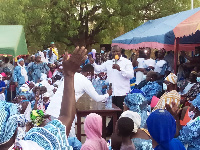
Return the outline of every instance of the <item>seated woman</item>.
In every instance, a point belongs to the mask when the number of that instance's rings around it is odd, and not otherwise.
[[[138,112],[140,115],[142,119],[140,127],[141,127],[145,128],[146,126],[146,119],[148,118],[148,114],[147,113],[151,111],[151,109],[149,105],[147,104],[148,102],[144,96],[143,92],[139,90],[133,90],[131,94],[127,94],[126,98],[125,96],[124,105],[124,111],[129,110],[134,112]]]
[[[200,95],[198,95],[191,103],[190,110],[189,108],[188,116],[189,116],[191,120],[186,124],[186,126],[181,127],[179,113],[181,109],[179,109],[177,105],[174,104],[172,107],[168,106],[166,106],[167,110],[173,115],[176,120],[177,132],[176,136],[178,136],[178,138],[187,148],[187,150],[195,150],[200,149],[200,112]]]
[[[163,86],[163,90],[167,91],[160,97],[160,99],[157,104],[154,108],[153,111],[155,111],[157,109],[163,109],[165,108],[165,104],[170,104],[171,106],[172,102],[175,102],[178,106],[180,103],[181,97],[179,93],[175,90],[176,88],[177,80],[177,76],[175,74],[171,73],[165,78],[165,80]]]
[[[156,72],[150,71],[149,73],[148,71],[146,78],[147,84],[143,87],[140,89],[144,94],[144,95],[150,105],[151,100],[153,96],[157,96],[162,90],[161,84],[160,86],[157,82],[157,79],[158,77]]]
[[[184,146],[183,145],[179,140],[174,138],[176,131],[176,122],[172,115],[167,111],[162,109],[159,109],[151,113],[147,120],[147,124],[148,130],[152,138],[152,141],[154,150],[185,150]]]
[[[70,131],[72,123],[74,119],[75,115],[75,105],[74,80],[74,75],[85,58],[86,49],[83,46],[80,50],[78,46],[74,52],[72,57],[66,61],[67,55],[66,53],[65,58],[63,64],[65,76],[64,81],[64,87],[62,104],[59,118],[51,121],[46,126],[42,127],[35,127],[28,131],[25,136],[24,139],[16,143],[15,144],[15,139],[18,123],[17,117],[18,111],[17,105],[10,103],[0,102],[0,124],[1,128],[0,137],[0,149],[3,150],[13,149],[30,150],[57,150],[68,149],[68,147],[66,135],[68,135]]]
[[[193,85],[189,91],[187,93],[185,99],[185,101],[191,101],[196,98],[196,97],[200,92],[200,72],[199,74],[198,72],[197,77],[196,79],[197,83]]]
[[[146,129],[140,128],[141,120],[141,118],[139,114],[135,112],[127,110],[121,114],[120,118],[127,117],[131,119],[134,123],[134,128],[132,133],[132,137],[131,137],[136,150],[153,150],[152,147],[152,143],[150,135]],[[117,131],[116,132],[112,134],[111,139],[112,148],[115,150],[116,150],[120,149],[122,142],[122,138],[117,135]],[[116,130],[117,130],[117,126],[116,125]]]
[[[85,142],[81,148],[81,150],[108,150],[107,144],[105,140],[105,139],[102,138],[102,118],[98,114],[92,113],[85,118],[84,127],[85,132],[86,136],[87,137]]]
[[[182,95],[180,96],[186,96],[186,95],[193,85],[196,85],[194,84],[198,81],[196,80],[197,78],[197,73],[194,71],[192,71],[189,76],[189,78],[187,83],[184,87],[180,87],[180,92],[178,92]]]

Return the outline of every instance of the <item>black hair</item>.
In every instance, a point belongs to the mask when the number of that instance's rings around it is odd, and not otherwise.
[[[83,65],[82,72],[93,72],[94,71],[94,67],[90,64],[88,64],[84,66]]]
[[[121,54],[125,54],[125,49],[122,49],[121,52]]]
[[[119,133],[118,131],[118,135],[123,137],[127,137],[132,135],[132,132],[134,128],[134,124],[133,120],[127,117],[123,117],[119,119],[117,123]]]
[[[146,56],[143,50],[139,50],[139,58],[146,58]]]
[[[7,64],[9,62],[9,58],[8,57],[4,57],[6,58],[4,59]]]
[[[158,55],[158,51],[155,51],[155,56],[157,59]]]

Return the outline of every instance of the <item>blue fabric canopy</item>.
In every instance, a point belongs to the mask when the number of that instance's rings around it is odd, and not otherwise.
[[[132,49],[142,47],[161,48],[165,48],[170,51],[173,47],[175,39],[175,36],[173,30],[175,27],[186,19],[193,15],[199,11],[200,11],[200,7],[192,10],[185,11],[165,17],[154,20],[150,20],[145,23],[142,25],[130,31],[125,34],[118,37],[113,40],[112,41],[112,45],[118,45],[123,48],[126,49]],[[192,46],[200,45],[200,32],[198,31],[197,30],[196,34],[186,37],[180,38],[180,44],[182,44],[185,46],[184,44],[196,44]],[[188,47],[186,46],[187,51],[188,50],[187,48],[191,49],[193,47]]]

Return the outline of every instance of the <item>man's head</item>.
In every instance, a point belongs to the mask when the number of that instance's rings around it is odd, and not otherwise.
[[[158,76],[158,74],[156,72],[150,71],[147,73],[146,80],[147,82],[151,81],[152,82],[157,80]]]
[[[189,80],[190,82],[195,83],[196,82],[197,74],[195,71],[192,71],[189,76]]]
[[[146,56],[146,58],[150,58],[151,53],[151,49],[147,47],[148,48],[144,48],[144,53]]]
[[[162,49],[158,51],[158,58],[162,58],[160,59],[164,58],[166,52],[165,49]]]
[[[9,62],[9,58],[7,57],[6,56],[4,60],[6,64],[7,63]]]
[[[55,43],[53,42],[51,42],[50,45],[53,49],[55,47]]]
[[[120,59],[121,55],[121,48],[117,45],[115,45],[113,46],[111,52],[112,50],[112,57],[115,58],[115,55],[118,55]]]
[[[88,65],[85,65],[82,69],[81,73],[85,76],[87,77],[88,76],[94,76],[94,67],[90,64],[86,64]]]
[[[125,55],[125,49],[122,49],[121,52],[122,55]]]

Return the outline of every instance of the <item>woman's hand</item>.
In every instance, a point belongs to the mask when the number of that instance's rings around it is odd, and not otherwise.
[[[70,58],[68,60],[68,52],[66,52],[64,57],[63,60],[63,70],[65,75],[70,76],[74,75],[77,71],[81,65],[85,60],[87,58],[86,54],[87,50],[86,51],[85,47],[82,47],[80,48],[77,46],[74,51]]]

